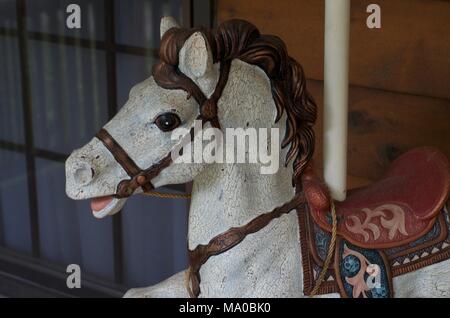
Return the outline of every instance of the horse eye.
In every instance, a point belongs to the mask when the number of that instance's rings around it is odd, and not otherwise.
[[[159,129],[165,132],[170,131],[176,128],[180,125],[181,121],[179,117],[176,114],[168,112],[169,113],[164,113],[160,115],[156,118],[155,123]]]

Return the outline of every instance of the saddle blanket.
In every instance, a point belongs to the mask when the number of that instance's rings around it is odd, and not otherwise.
[[[357,246],[347,241],[339,235],[336,242],[334,258],[319,290],[319,294],[339,293],[341,297],[358,298],[386,298],[395,296],[392,285],[392,278],[445,260],[450,259],[450,218],[448,208],[450,201],[442,209],[433,226],[426,234],[416,240],[402,246],[382,249],[370,249]],[[310,295],[323,266],[331,239],[331,234],[314,223],[307,206],[304,211],[298,213],[300,229],[300,238],[304,277],[304,295]]]

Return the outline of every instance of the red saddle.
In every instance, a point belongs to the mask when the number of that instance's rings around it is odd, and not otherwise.
[[[435,223],[441,209],[450,195],[450,165],[445,155],[433,148],[424,147],[414,149],[402,155],[394,161],[381,179],[370,186],[353,191],[344,202],[335,202],[338,219],[338,234],[353,244],[365,248],[389,248],[403,245],[415,240],[427,233]],[[308,167],[302,177],[302,185],[309,207],[314,222],[326,231],[331,231],[331,217],[329,210],[330,197],[326,187],[314,173],[312,167]]]

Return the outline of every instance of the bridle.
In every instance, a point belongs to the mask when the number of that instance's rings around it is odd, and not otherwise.
[[[187,272],[187,288],[191,297],[198,297],[200,293],[200,267],[212,256],[220,254],[230,249],[241,242],[247,235],[258,231],[264,227],[272,220],[279,217],[297,207],[305,201],[301,194],[296,194],[292,200],[277,208],[270,212],[261,215],[244,226],[237,228],[232,228],[225,232],[215,237],[207,245],[199,245],[193,250],[188,250],[189,268]],[[119,198],[125,198],[130,196],[140,187],[146,192],[152,191],[154,187],[151,180],[157,176],[172,163],[171,151],[157,162],[146,169],[141,169],[137,165],[124,149],[120,145],[105,129],[101,129],[96,136],[110,152],[118,163],[126,172],[130,178],[120,181],[116,191],[115,196]],[[192,82],[181,87],[187,91],[189,97],[193,96],[200,106],[200,113],[197,119],[202,121],[203,125],[208,122],[214,127],[220,129],[220,125],[217,113],[217,103],[221,96],[228,79],[231,63],[229,60],[221,63],[219,79],[215,89],[210,98],[207,98],[196,84]],[[189,133],[192,142],[195,136],[192,127]],[[186,76],[185,80],[190,81]]]
[[[110,152],[118,163],[126,172],[130,178],[120,181],[118,185],[114,196],[118,198],[125,198],[131,196],[140,186],[145,193],[155,189],[151,181],[172,163],[172,151],[170,151],[160,160],[146,169],[141,169],[113,137],[105,129],[101,129],[96,136]],[[204,126],[208,121],[214,127],[220,129],[220,125],[217,114],[217,103],[221,96],[228,79],[231,64],[229,60],[221,63],[219,79],[213,93],[210,98],[207,98],[198,86],[186,76],[185,81],[191,81],[190,85],[185,85],[183,88],[188,92],[188,98],[192,96],[196,99],[200,107],[200,113],[196,120],[201,120]],[[194,127],[188,133],[193,141],[194,139]]]
[[[193,250],[188,250],[189,267],[186,273],[186,287],[190,297],[198,297],[200,293],[200,272],[201,266],[207,262],[210,257],[226,252],[244,240],[247,235],[257,232],[266,226],[273,220],[297,208],[299,213],[303,209],[306,201],[299,183],[297,183],[295,196],[291,200],[269,212],[261,214],[243,226],[232,228],[212,238],[207,245],[199,245]],[[129,177],[119,182],[116,190],[115,197],[124,198],[131,196],[140,186],[145,193],[151,191],[155,188],[151,181],[173,162],[170,150],[162,159],[145,169],[141,169],[113,137],[105,129],[101,129],[96,136],[110,152],[121,167],[125,170]],[[198,86],[189,78],[178,73],[182,80],[181,84],[174,80],[172,66],[161,64],[156,66],[157,72],[154,76],[157,84],[164,88],[171,89],[179,88],[185,90],[188,94],[188,98],[194,97],[199,105],[200,113],[196,120],[201,120],[203,125],[209,122],[214,127],[220,129],[217,104],[227,83],[231,65],[231,60],[221,61],[219,79],[211,97],[207,98]],[[187,135],[193,141],[195,137],[193,126]],[[316,289],[320,285],[321,280],[317,282]]]

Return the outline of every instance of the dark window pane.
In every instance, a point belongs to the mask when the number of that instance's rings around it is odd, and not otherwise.
[[[0,240],[1,244],[14,250],[27,253],[31,253],[31,243],[28,198],[28,193],[26,169],[25,158],[24,154],[14,152],[10,151],[0,150]]]
[[[186,248],[187,244],[187,220],[188,200],[172,200],[153,198],[141,196],[133,196],[127,203],[122,213],[123,229],[125,284],[131,287],[146,286],[157,283],[173,274],[186,268],[187,264]]]
[[[68,153],[88,142],[107,120],[106,93],[106,77],[104,52],[95,50],[35,41],[30,41],[30,58],[33,116],[34,140],[36,147],[47,149],[63,153]]]
[[[23,123],[22,102],[19,55],[18,42],[15,37],[0,36],[0,139],[20,143],[24,143],[24,130]]]
[[[33,31],[49,33],[68,36],[100,40],[104,39],[104,1],[100,0],[79,0],[75,1],[71,0],[27,0],[27,24],[28,30]],[[69,29],[66,25],[66,20],[69,15],[66,11],[67,6],[72,3],[80,5],[81,13],[81,29]]]
[[[40,244],[42,257],[65,266],[72,263],[80,265],[83,271],[112,280],[114,271],[113,256],[112,222],[111,218],[104,220],[96,220],[90,210],[89,201],[75,201],[68,198],[65,193],[65,173],[63,164],[44,160],[37,160],[36,166],[37,170],[37,179],[39,218]]]
[[[182,0],[166,0],[162,1],[140,0],[129,1],[115,0],[116,10],[116,39],[117,43],[148,48],[157,48],[159,44],[160,34],[160,19],[164,16],[173,16],[180,24],[184,23],[181,21],[182,13]]]
[[[17,28],[16,9],[16,1],[14,0],[1,0],[0,3],[0,27],[13,28]]]
[[[125,54],[117,54],[117,74],[118,104],[121,108],[126,102],[128,100],[129,92],[133,86],[151,76],[151,69],[152,65],[156,62],[155,58],[149,57],[144,57]]]

